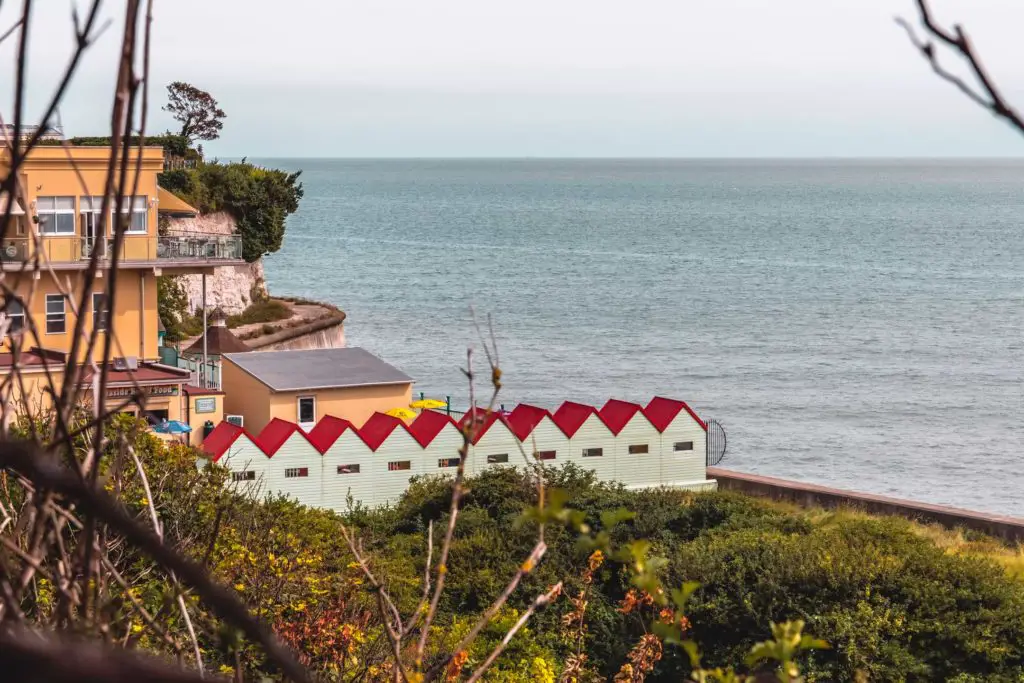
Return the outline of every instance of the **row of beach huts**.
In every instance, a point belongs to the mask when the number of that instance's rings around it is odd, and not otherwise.
[[[398,500],[413,476],[453,474],[457,466],[464,428],[471,427],[472,440],[466,464],[467,474],[477,474],[490,467],[526,466],[528,460],[556,467],[570,462],[595,472],[599,479],[624,483],[629,488],[665,486],[694,489],[712,488],[715,482],[706,478],[707,425],[682,401],[657,396],[646,405],[611,399],[601,408],[566,401],[555,412],[522,403],[508,414],[479,409],[466,414],[458,423],[442,412],[424,411],[407,424],[398,418],[377,412],[359,428],[344,419],[325,415],[309,432],[290,422],[274,418],[256,437],[228,421],[219,424],[201,445],[211,460],[229,468],[235,486],[254,486],[265,492],[288,495],[302,504],[345,511],[350,498],[372,508]]]

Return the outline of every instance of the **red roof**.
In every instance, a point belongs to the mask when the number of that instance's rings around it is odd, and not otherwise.
[[[425,449],[449,423],[463,429],[474,415],[468,412],[457,424],[448,416],[435,411],[424,411],[408,427],[398,418],[377,412],[360,428],[354,427],[348,420],[326,415],[308,434],[295,424],[276,418],[268,423],[257,439],[241,428],[227,422],[221,422],[203,442],[201,448],[218,460],[243,433],[269,457],[273,456],[296,430],[322,455],[348,428],[356,433],[373,451],[377,450],[397,428],[405,429]],[[592,414],[596,414],[614,434],[618,435],[639,411],[660,432],[664,431],[681,411],[685,410],[706,431],[706,425],[684,402],[656,396],[645,409],[638,404],[611,399],[599,411],[587,405],[567,401],[552,415],[546,409],[524,404],[519,405],[507,419],[500,411],[476,410],[477,428],[472,440],[475,445],[496,422],[501,422],[521,441],[525,441],[546,415],[569,437],[573,436]]]
[[[638,411],[643,411],[640,405],[615,399],[610,399],[602,408],[599,413],[601,417],[613,434],[618,435]]]
[[[508,417],[508,422],[513,432],[520,441],[525,441],[545,416],[550,416],[550,413],[545,409],[530,405],[524,404],[519,404]]]
[[[387,415],[376,411],[357,432],[364,442],[374,451],[378,449],[396,428],[400,427],[405,428],[404,422],[396,417]]]
[[[422,447],[426,448],[441,431],[449,424],[456,426],[454,421],[447,415],[433,411],[422,411],[408,427],[410,433]]]
[[[328,415],[323,417],[307,435],[308,439],[321,454],[324,454],[344,432],[347,429],[351,429],[355,432],[353,424],[347,420]]]
[[[225,392],[217,389],[200,387],[187,384],[182,387],[183,391],[190,396],[224,395]]]
[[[593,414],[598,414],[598,412],[594,407],[583,404],[568,401],[563,403],[553,415],[552,419],[566,435],[571,438],[585,422],[588,417]]]
[[[228,422],[222,420],[203,441],[200,449],[214,457],[211,458],[215,463],[233,445],[237,438],[245,432],[243,428]]]
[[[654,397],[644,410],[646,416],[659,432],[663,432],[681,411],[685,410],[697,423],[706,432],[708,427],[685,402],[661,397]]]
[[[265,426],[259,435],[257,445],[271,458],[295,431],[300,431],[305,436],[300,427],[294,423],[288,422],[279,418],[274,418]]]

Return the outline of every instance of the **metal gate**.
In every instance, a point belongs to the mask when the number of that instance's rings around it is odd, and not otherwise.
[[[725,429],[716,419],[711,419],[706,422],[707,428],[706,453],[706,466],[711,467],[716,466],[721,462],[725,455],[727,446],[727,441]]]

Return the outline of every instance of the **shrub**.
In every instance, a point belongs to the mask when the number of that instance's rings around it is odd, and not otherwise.
[[[291,308],[282,301],[270,299],[253,302],[241,313],[229,317],[226,324],[230,328],[235,328],[247,324],[273,322],[286,319],[292,316],[293,312]]]

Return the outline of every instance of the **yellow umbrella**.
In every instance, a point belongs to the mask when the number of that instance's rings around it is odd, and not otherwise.
[[[415,401],[409,405],[410,407],[416,409],[427,410],[443,408],[447,407],[447,402],[429,398],[425,398]]]
[[[418,414],[414,411],[403,407],[399,407],[386,411],[385,415],[393,416],[403,420],[414,419]]]

